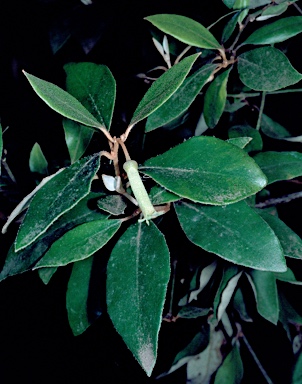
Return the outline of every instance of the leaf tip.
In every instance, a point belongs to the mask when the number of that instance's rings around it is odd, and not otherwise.
[[[144,343],[140,348],[138,352],[138,355],[139,361],[142,367],[150,378],[151,375],[155,364],[156,358],[156,357],[154,353],[153,347],[151,343]]]

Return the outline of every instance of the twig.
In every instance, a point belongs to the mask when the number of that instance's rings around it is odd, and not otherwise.
[[[122,139],[118,138],[117,141],[121,146],[125,156],[126,161],[132,160],[131,159],[129,153]]]
[[[225,18],[232,14],[237,13],[239,12],[238,8],[237,10],[235,10],[224,15],[217,20],[209,26],[206,28],[209,30],[219,22]]]
[[[265,101],[266,93],[264,90],[262,94],[261,102],[259,110],[258,120],[257,121],[256,130],[258,130],[259,132],[261,125],[262,117],[265,104]]]
[[[192,46],[190,45],[189,45],[179,54],[174,63],[174,65],[178,63],[183,56],[187,53]]]
[[[293,3],[294,6],[299,12],[300,13],[302,14],[302,9],[295,3]]]
[[[282,197],[269,199],[263,202],[259,203],[258,203],[254,206],[257,208],[265,208],[271,206],[277,205],[278,204],[291,202],[293,200],[298,198],[302,198],[302,191],[298,192],[296,192]]]

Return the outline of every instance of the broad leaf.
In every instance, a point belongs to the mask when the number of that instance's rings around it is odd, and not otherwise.
[[[290,16],[292,17],[283,18],[263,27],[258,29],[249,36],[242,44],[255,44],[260,45],[269,44],[273,44],[284,41],[302,32],[302,16]],[[274,6],[270,8],[275,8]]]
[[[43,153],[39,144],[35,143],[30,153],[29,163],[29,167],[31,171],[31,172],[35,172],[44,175],[48,174],[48,163]]]
[[[227,83],[229,74],[231,69],[228,69],[217,76],[212,82],[209,86],[205,94],[204,103],[204,115],[206,124],[209,128],[213,128],[217,125],[224,110],[226,102],[227,94]]]
[[[113,236],[117,231],[121,224],[121,220],[110,220],[106,219],[104,220],[99,220],[79,225],[66,233],[51,245],[50,249],[45,254],[39,262],[35,265],[33,269],[44,267],[57,267],[66,265],[70,263],[86,259],[104,246]]]
[[[302,175],[302,154],[298,152],[293,151],[289,152],[279,152],[270,151],[257,154],[254,158],[256,162],[260,167],[266,176],[268,180],[268,184],[278,181],[285,180],[289,180]]]
[[[109,315],[114,325],[126,344],[147,374],[151,375],[156,359],[158,338],[167,286],[170,274],[169,252],[164,238],[152,221],[148,227],[145,223],[138,223],[129,227],[115,245],[108,263],[107,272],[107,305]]]
[[[257,210],[258,214],[265,220],[275,233],[279,240],[284,251],[284,255],[289,257],[298,259],[302,259],[302,239],[281,220],[277,217],[273,215],[267,213],[261,210]]]
[[[222,49],[221,45],[220,45],[216,39],[204,26],[197,22],[187,17],[178,15],[168,14],[159,14],[157,15],[149,16],[144,19],[148,21],[165,33],[166,33],[187,44],[197,47],[211,49]]]
[[[153,205],[157,205],[169,203],[179,200],[180,200],[180,196],[174,194],[159,186],[154,186],[150,191],[149,196],[151,201]]]
[[[184,231],[189,240],[207,251],[215,254],[233,263],[261,270],[281,272],[286,270],[286,265],[282,250],[278,239],[273,231],[265,221],[251,208],[244,202],[229,205],[225,207],[205,206],[203,205],[183,202],[175,205],[177,216]]]
[[[91,324],[91,319],[88,314],[88,305],[89,287],[93,262],[94,257],[89,257],[89,258],[76,262],[73,266],[71,275],[68,284],[66,295],[66,305],[68,316],[68,320],[72,331],[75,336],[82,334]]]
[[[100,165],[99,154],[95,155],[85,158],[65,169],[50,180],[36,193],[29,207],[26,215],[21,225],[16,239],[15,248],[17,251],[29,245],[45,232],[55,220],[73,207],[83,198],[89,193],[92,180]]]
[[[197,58],[198,58],[199,54],[194,54],[184,59],[177,64],[172,67],[162,75],[154,82],[146,93],[136,109],[131,120],[130,125],[131,126],[146,118],[168,100],[181,85],[192,67]]]
[[[236,125],[238,126],[234,126],[229,129],[228,134],[229,138],[248,137],[252,138],[252,141],[243,149],[247,152],[256,151],[261,151],[263,146],[263,143],[262,138],[259,132],[255,129],[249,126],[245,125]]]
[[[108,195],[98,200],[98,207],[103,210],[113,215],[119,215],[124,214],[124,212],[127,206],[121,195]]]
[[[214,384],[240,384],[242,380],[243,376],[243,365],[240,354],[239,348],[237,344],[235,344],[231,351],[224,360],[222,364],[217,371],[214,382]]]
[[[30,270],[35,264],[45,253],[53,242],[59,238],[70,229],[78,225],[92,221],[97,220],[105,219],[107,216],[98,211],[94,210],[88,208],[88,202],[90,204],[92,199],[101,196],[91,193],[83,199],[73,208],[60,217],[45,233],[29,246],[17,252],[14,250],[14,246],[11,247],[9,251],[2,270],[0,274],[0,281],[10,276]],[[44,270],[52,268],[41,268]],[[40,277],[43,272],[39,273]],[[45,281],[44,277],[42,280]]]
[[[266,184],[266,178],[250,157],[242,150],[233,145],[212,137],[201,136],[190,139],[185,142],[154,158],[149,159],[140,170],[144,173],[152,177],[156,182],[172,192],[176,194],[194,201],[208,204],[221,205],[236,202],[261,190]]]
[[[265,91],[273,91],[287,87],[300,81],[302,77],[302,75],[294,69],[285,55],[279,50],[273,47],[261,47],[241,54],[238,58],[238,68],[239,76],[243,84],[254,90]]]
[[[159,108],[148,117],[146,124],[146,132],[149,132],[157,128],[169,123],[186,111],[193,102],[201,90],[204,85],[206,84],[215,68],[216,68],[216,65],[209,64],[204,66],[186,79],[174,94]]]
[[[276,139],[283,139],[287,138],[291,136],[289,132],[282,126],[280,124],[273,120],[268,116],[264,114],[262,115],[261,124],[261,131],[267,136]]]
[[[279,305],[277,288],[275,275],[271,272],[252,270],[247,273],[247,276],[250,282],[255,295],[257,305],[257,309],[260,315],[269,321],[276,325],[278,321],[279,317]]]
[[[65,136],[65,140],[68,150],[70,156],[71,164],[72,164],[81,158],[81,157],[85,152],[90,142],[94,132],[88,127],[69,119],[63,119],[63,125]]]
[[[88,126],[99,129],[103,126],[78,100],[68,93],[59,87],[51,83],[34,76],[23,71],[25,75],[30,83],[32,87],[39,97],[50,107],[63,116]]]
[[[116,94],[116,86],[114,77],[107,66],[88,62],[84,62],[80,63],[71,63],[64,66],[67,75],[66,82],[66,91],[76,98],[99,122],[109,130],[111,122],[114,106]]]

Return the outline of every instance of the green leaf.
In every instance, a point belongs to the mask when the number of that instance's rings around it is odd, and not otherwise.
[[[266,176],[268,180],[268,184],[278,181],[285,180],[289,180],[302,175],[302,154],[298,152],[293,151],[289,152],[279,152],[270,151],[257,154],[254,159]]]
[[[301,350],[296,360],[293,368],[292,379],[291,384],[301,384],[302,380],[302,352]]]
[[[98,169],[100,164],[99,153],[95,155],[85,158],[75,163],[58,174],[50,180],[38,191],[32,200],[25,217],[21,225],[16,239],[15,246],[16,251],[17,251],[29,245],[45,232],[55,220],[73,207],[83,198],[89,193],[92,180]]]
[[[109,315],[115,327],[132,353],[146,372],[150,376],[156,361],[158,337],[162,316],[163,306],[170,274],[169,252],[164,237],[152,222],[148,226],[143,223],[139,223],[130,226],[117,242],[111,254],[107,269],[107,305]]]
[[[229,129],[228,134],[229,138],[248,137],[252,138],[252,141],[243,149],[247,152],[256,151],[261,151],[263,146],[263,143],[262,138],[259,132],[255,129],[249,126],[245,125],[236,125],[238,126],[234,126]]]
[[[71,63],[64,66],[65,71],[67,75],[66,82],[66,91],[76,98],[101,124],[109,130],[112,118],[116,94],[116,87],[115,80],[111,72],[107,66],[88,62],[84,62],[80,63]]]
[[[85,152],[92,138],[93,134],[93,130],[87,127],[72,120],[68,119],[63,119],[63,125],[65,136],[65,140],[68,150],[70,156],[71,164],[72,164],[81,158],[81,157]]]
[[[43,153],[39,144],[35,143],[30,153],[29,163],[29,167],[31,171],[31,172],[35,172],[39,173],[43,175],[47,175],[48,173],[48,163]]]
[[[239,76],[243,84],[254,90],[265,91],[273,91],[287,87],[300,81],[302,77],[302,75],[293,68],[288,59],[281,51],[273,47],[261,47],[241,54],[238,58],[238,68]]]
[[[202,308],[196,307],[189,305],[185,305],[187,306],[183,306],[177,315],[177,318],[190,319],[194,319],[199,317],[208,316],[210,311],[211,311],[210,308]]]
[[[251,322],[253,321],[249,314],[248,313],[247,308],[244,297],[242,291],[239,286],[236,291],[233,298],[233,307],[238,313],[241,319],[246,322]]]
[[[94,197],[96,197],[94,193],[91,193],[84,198],[73,208],[61,216],[45,233],[29,246],[17,252],[14,250],[14,246],[11,247],[9,251],[2,270],[0,274],[0,281],[10,276],[30,270],[35,264],[45,253],[51,244],[72,228],[78,225],[92,221],[104,219],[108,217],[98,211],[88,208],[88,202],[90,206]],[[43,270],[47,269],[49,270],[52,268],[43,268]],[[44,272],[39,272],[40,276]],[[98,198],[101,195],[96,194]]]
[[[282,126],[278,123],[273,120],[269,117],[263,113],[261,121],[261,131],[267,136],[276,139],[282,139],[287,138],[291,136],[289,132]]]
[[[275,275],[271,272],[252,270],[247,273],[247,276],[250,282],[255,295],[257,305],[257,309],[260,315],[269,321],[276,325],[277,325],[279,317],[279,305],[277,288]]]
[[[292,306],[287,299],[284,293],[279,288],[278,292],[279,296],[280,314],[280,320],[289,335],[291,341],[291,336],[290,332],[288,328],[288,323],[292,323],[300,325],[302,325],[302,316],[297,313],[297,312]]]
[[[47,285],[54,274],[57,270],[59,268],[55,267],[51,267],[49,268],[42,268],[38,270],[38,274],[40,278],[45,285]]]
[[[234,5],[236,0],[223,0],[223,2],[228,8],[232,9]]]
[[[201,48],[214,49],[222,49],[221,45],[220,45],[216,39],[204,26],[197,22],[187,17],[178,15],[168,14],[159,14],[157,15],[149,16],[144,19],[148,21],[165,33],[166,33],[185,43],[186,44]]]
[[[51,108],[63,116],[75,121],[93,128],[104,128],[102,124],[96,120],[94,116],[75,98],[65,91],[57,86],[51,83],[41,79],[23,71],[25,75],[30,83],[32,87],[39,97]]]
[[[277,217],[273,215],[267,213],[261,210],[257,210],[258,214],[265,220],[275,233],[279,240],[283,249],[285,256],[298,259],[302,259],[302,239],[293,231],[281,220]]]
[[[206,124],[210,128],[214,128],[217,124],[224,110],[226,102],[227,92],[227,83],[229,75],[231,68],[230,68],[217,76],[212,82],[209,86],[205,94],[204,103],[204,115]]]
[[[35,265],[33,269],[44,267],[55,267],[67,265],[67,264],[85,259],[92,255],[104,246],[113,236],[117,231],[121,224],[121,220],[109,220],[105,219],[82,224],[72,229],[66,233],[56,241],[52,245],[39,262]]]
[[[244,149],[253,139],[250,137],[237,137],[235,138],[231,138],[226,140],[226,142],[231,143],[231,144],[236,146],[242,149]]]
[[[296,285],[302,285],[302,282],[297,280],[294,274],[290,268],[288,268],[287,271],[280,273],[276,273],[275,271],[275,275],[276,279],[281,281]]]
[[[222,43],[225,43],[230,38],[234,31],[237,25],[239,17],[241,12],[236,12],[225,26],[222,33]]]
[[[249,12],[248,8],[250,3],[250,0],[236,0],[234,5],[233,8],[234,9],[238,9],[242,10],[242,11],[239,16],[238,21],[239,24],[242,24],[243,21],[248,14]]]
[[[250,4],[249,7],[253,9],[254,8],[260,7],[267,4],[271,3],[271,0],[250,0]]]
[[[252,33],[242,44],[259,44],[257,45],[273,44],[284,41],[302,32],[302,16],[291,16],[276,21],[268,25],[263,26]],[[276,7],[271,7],[268,9],[276,8]]]
[[[121,195],[108,195],[98,200],[98,207],[103,210],[113,215],[119,215],[124,214],[124,212],[127,206]]]
[[[76,262],[73,266],[71,275],[68,284],[66,295],[66,305],[68,316],[68,320],[72,331],[75,336],[82,334],[91,324],[91,320],[89,317],[87,309],[87,305],[89,293],[89,287],[90,281],[93,262],[94,257],[89,257],[89,258]]]
[[[148,117],[146,124],[146,132],[149,132],[157,128],[169,123],[186,111],[193,102],[203,87],[209,79],[216,66],[217,65],[209,64],[204,66],[198,70],[193,74],[185,80],[175,93],[160,107]]]
[[[192,138],[162,154],[154,158],[149,159],[140,170],[144,173],[152,177],[156,182],[175,194],[197,202],[208,204],[221,205],[236,202],[261,190],[266,184],[266,178],[250,157],[242,150],[233,145],[213,137],[200,136]]]
[[[215,377],[214,384],[240,384],[242,380],[243,376],[243,364],[241,358],[239,349],[237,344],[235,344],[231,351],[224,360],[222,364],[218,369]]]
[[[198,57],[199,53],[190,56],[184,59],[177,64],[172,67],[157,79],[151,86],[146,93],[136,109],[131,120],[130,125],[131,126],[146,118],[168,100],[181,85]]]
[[[289,4],[288,2],[284,3],[286,2],[279,4],[275,4],[268,7],[261,12],[261,15],[256,18],[257,21],[264,21],[270,18],[278,16],[282,14],[287,10]]]
[[[225,207],[205,206],[198,204],[183,202],[175,205],[176,212],[182,228],[190,241],[207,251],[215,254],[233,263],[261,270],[281,272],[286,270],[286,265],[282,250],[278,239],[273,231],[265,221],[251,208],[244,202],[229,205]]]
[[[180,199],[180,196],[174,194],[159,186],[155,186],[150,190],[149,195],[150,199],[153,205],[157,205],[169,203],[176,201]]]

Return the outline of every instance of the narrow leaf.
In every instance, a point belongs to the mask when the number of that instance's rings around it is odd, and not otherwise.
[[[38,274],[40,278],[45,285],[47,285],[52,277],[54,275],[58,268],[56,267],[51,267],[49,268],[42,268],[38,270]]]
[[[29,167],[32,173],[33,172],[39,173],[43,175],[47,175],[48,173],[48,163],[43,153],[39,144],[35,143],[30,153],[29,163]]]
[[[34,76],[23,71],[25,75],[30,83],[32,87],[39,97],[51,108],[63,116],[88,126],[99,129],[99,128],[104,127],[95,118],[78,100],[62,89],[55,85],[51,83]]]
[[[230,68],[217,76],[212,82],[209,86],[205,94],[204,105],[204,115],[206,124],[210,128],[214,128],[217,124],[224,110],[226,102],[227,92],[227,85],[228,77],[230,72]]]
[[[184,59],[177,64],[172,67],[162,75],[153,83],[140,102],[134,113],[130,123],[130,126],[135,124],[147,117],[157,109],[174,94],[174,93],[182,84],[197,58],[198,58],[199,54],[194,54]]]
[[[273,215],[267,213],[261,210],[257,210],[258,214],[265,220],[275,233],[279,240],[284,251],[284,255],[289,257],[298,259],[302,259],[302,239],[281,220],[277,217]]]
[[[265,221],[251,208],[244,202],[229,205],[225,207],[205,206],[197,204],[183,202],[175,205],[176,212],[182,228],[190,241],[204,249],[236,264],[262,270],[281,272],[286,270],[286,265],[282,250],[278,239],[273,231]]]
[[[289,132],[282,126],[278,123],[273,120],[268,116],[264,114],[262,115],[261,124],[261,131],[267,136],[276,139],[283,139],[287,138],[291,136]]]
[[[112,118],[116,94],[116,87],[115,80],[111,72],[107,66],[88,62],[84,62],[80,63],[71,63],[64,66],[65,71],[67,75],[66,82],[66,91],[76,98],[99,122],[109,130]]]
[[[266,176],[268,180],[268,184],[278,181],[285,180],[289,180],[302,175],[302,154],[298,152],[293,151],[289,152],[279,152],[270,151],[257,154],[254,158],[256,162],[262,170]]]
[[[210,264],[203,269],[202,270],[200,274],[198,286],[194,290],[190,292],[188,299],[188,303],[192,302],[193,300],[197,300],[199,293],[203,290],[210,280],[217,267],[217,263],[215,260],[214,262]]]
[[[21,225],[16,239],[15,248],[17,251],[29,245],[45,232],[55,220],[73,207],[83,198],[89,193],[92,180],[100,165],[99,154],[95,155],[85,158],[65,169],[50,180],[37,192],[32,201],[25,217]]]
[[[75,162],[80,159],[85,152],[91,140],[93,135],[93,131],[88,127],[69,119],[63,119],[63,125],[65,136],[65,140],[68,150],[70,156],[71,164]]]
[[[73,262],[86,259],[104,246],[113,236],[117,231],[121,224],[121,220],[109,220],[105,219],[82,224],[69,231],[52,244],[50,248],[38,263],[34,267],[33,269],[44,267],[54,267],[63,266]]]
[[[197,22],[187,17],[178,15],[168,14],[160,14],[151,16],[144,18],[165,33],[169,34],[179,40],[186,44],[191,45],[197,47],[211,49],[221,49],[222,47],[211,33],[204,26]]]
[[[262,11],[261,15],[256,18],[257,21],[264,21],[270,19],[268,18],[276,17],[284,13],[287,9],[289,4],[288,2],[284,2],[284,3],[272,5]]]
[[[252,270],[247,273],[247,276],[251,284],[254,291],[255,296],[257,305],[257,309],[260,315],[269,321],[276,325],[278,321],[279,317],[279,305],[277,288],[275,275],[271,272]]]
[[[204,85],[206,84],[215,68],[216,68],[216,65],[209,64],[204,66],[186,79],[174,94],[160,107],[148,117],[146,124],[146,132],[149,132],[157,128],[169,123],[186,111],[193,102],[201,90]]]
[[[185,142],[154,158],[148,160],[140,170],[144,173],[152,177],[156,182],[175,194],[197,202],[208,204],[221,205],[236,202],[261,190],[266,184],[266,179],[258,167],[250,157],[242,150],[233,145],[212,137],[201,136],[190,139]]]
[[[231,351],[224,360],[222,364],[217,371],[215,378],[214,384],[240,384],[242,380],[243,376],[243,364],[241,358],[239,349],[236,343]]]
[[[114,325],[126,344],[147,374],[151,375],[156,359],[158,338],[167,286],[170,274],[169,253],[164,237],[151,221],[150,226],[140,223],[130,226],[115,245],[108,263],[107,272],[107,305],[109,315]]]
[[[226,310],[232,298],[237,287],[238,282],[242,274],[242,271],[230,279],[227,285],[223,291],[221,296],[221,300],[217,310],[217,320],[220,321]]]
[[[273,47],[261,47],[241,54],[238,58],[238,68],[239,76],[243,84],[254,90],[265,91],[273,91],[287,87],[300,81],[302,77],[302,75],[293,68],[288,59],[281,51]]]
[[[225,43],[231,36],[235,30],[236,27],[238,22],[239,17],[241,12],[236,12],[225,26],[223,30],[222,37],[222,43]]]
[[[258,45],[273,44],[281,42],[286,40],[302,32],[302,16],[291,16],[276,21],[268,25],[263,26],[252,33],[242,44],[254,44]],[[272,8],[273,9],[277,7],[271,7],[268,10]]]

